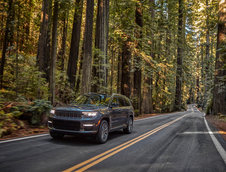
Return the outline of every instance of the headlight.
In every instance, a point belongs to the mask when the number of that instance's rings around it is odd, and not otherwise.
[[[82,112],[82,114],[89,117],[93,117],[97,115],[97,112]]]
[[[55,114],[55,110],[52,109],[50,112],[50,114]]]

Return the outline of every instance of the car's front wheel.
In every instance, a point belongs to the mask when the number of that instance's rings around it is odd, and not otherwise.
[[[102,120],[100,124],[98,132],[96,136],[96,139],[98,143],[102,143],[101,144],[106,142],[108,138],[109,132],[109,126],[107,121],[106,120]]]
[[[62,139],[64,136],[64,134],[51,131],[50,132],[50,136],[54,139]]]
[[[133,129],[133,120],[131,116],[128,120],[127,127],[123,129],[124,133],[128,134],[132,133]]]

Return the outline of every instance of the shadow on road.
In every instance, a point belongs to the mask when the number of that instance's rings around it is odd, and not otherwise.
[[[83,135],[75,135],[73,136],[67,135],[63,137],[65,138],[54,140],[56,139],[47,139],[47,141],[56,144],[64,145],[79,146],[94,146],[98,144],[95,139],[95,136],[89,135],[91,136]],[[126,136],[122,131],[116,131],[109,133],[109,135],[108,142],[110,142],[121,137]]]

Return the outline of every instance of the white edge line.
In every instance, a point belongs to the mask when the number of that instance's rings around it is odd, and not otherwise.
[[[36,135],[19,138],[13,139],[8,140],[0,141],[0,145],[2,143],[9,143],[10,142],[23,140],[33,138],[41,137],[49,135],[50,134],[38,134],[40,135]],[[150,117],[134,120],[135,121],[140,121],[144,120],[158,117],[163,116],[161,115],[157,115],[155,116]],[[170,115],[176,114],[174,113],[172,114],[167,114]]]
[[[0,145],[2,143],[6,143],[10,142],[23,140],[32,138],[41,137],[49,135],[50,134],[38,134],[40,135],[36,135],[19,138],[13,139],[8,140],[0,141]]]
[[[210,136],[211,137],[214,144],[217,150],[221,156],[225,163],[226,165],[226,153],[224,149],[217,139],[216,138],[210,128],[204,116],[204,121],[208,130],[208,132]]]

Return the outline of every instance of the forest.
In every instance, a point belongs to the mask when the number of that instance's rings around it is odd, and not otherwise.
[[[77,95],[93,92],[108,93],[106,94],[119,93],[131,99],[137,115],[144,114],[178,111],[186,109],[186,104],[195,103],[204,111],[209,114],[226,114],[226,41],[225,37],[226,31],[226,0],[110,0],[2,0],[0,4],[0,18],[1,22],[0,29],[0,102],[1,133],[8,123],[13,123],[11,127],[18,128],[16,119],[29,117],[32,124],[38,124],[42,119],[42,115],[48,111],[51,107],[70,103]]]

